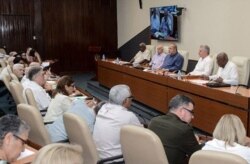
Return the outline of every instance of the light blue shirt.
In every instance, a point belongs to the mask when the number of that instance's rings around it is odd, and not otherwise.
[[[168,54],[165,58],[163,64],[161,68],[167,69],[172,72],[176,71],[181,70],[181,69],[183,65],[184,59],[182,55],[181,56],[178,52],[175,54],[170,54],[172,55]]]
[[[156,53],[152,58],[151,63],[150,61],[150,65],[153,67],[150,67],[154,70],[161,68],[161,67],[163,64],[164,60],[166,56],[166,54],[164,53],[160,54]]]
[[[88,107],[84,101],[85,100],[80,99],[79,100],[73,101],[73,103],[71,109],[68,111],[67,112],[76,114],[77,115],[84,119],[88,125],[92,134],[93,131],[95,119],[95,115],[94,110]],[[63,120],[63,116],[61,116],[51,124],[46,125],[47,128],[52,142],[56,142],[68,139],[64,125]]]

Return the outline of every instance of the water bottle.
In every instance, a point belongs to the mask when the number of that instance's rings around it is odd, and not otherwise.
[[[118,57],[116,58],[116,62],[118,65],[120,61]]]
[[[181,80],[181,71],[179,70],[177,74],[177,79],[180,80]]]
[[[105,54],[103,54],[102,57],[102,61],[105,61]]]

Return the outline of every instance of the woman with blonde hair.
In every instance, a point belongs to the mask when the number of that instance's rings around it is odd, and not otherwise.
[[[211,150],[225,152],[232,153],[240,156],[243,158],[250,164],[250,148],[246,146],[246,141],[250,139],[246,136],[246,130],[242,122],[238,116],[231,114],[226,114],[221,117],[214,130],[213,135],[214,139],[210,141],[208,141],[202,149],[203,150]]]
[[[63,143],[57,143],[53,144],[50,144],[46,146],[45,146],[41,149],[39,151],[32,164],[83,164],[82,148],[78,145],[74,145]]]

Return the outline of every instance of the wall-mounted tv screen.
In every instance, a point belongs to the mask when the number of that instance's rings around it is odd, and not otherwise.
[[[176,4],[173,6],[156,7],[150,8],[150,26],[151,32],[150,30],[151,39],[166,40],[178,40],[177,14],[178,13]]]

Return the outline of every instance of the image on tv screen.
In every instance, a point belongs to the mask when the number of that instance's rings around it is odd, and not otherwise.
[[[178,40],[178,36],[177,17],[177,6],[175,5],[173,6],[156,7],[150,8],[150,26],[151,32],[150,30],[151,38],[151,39],[166,40]]]

